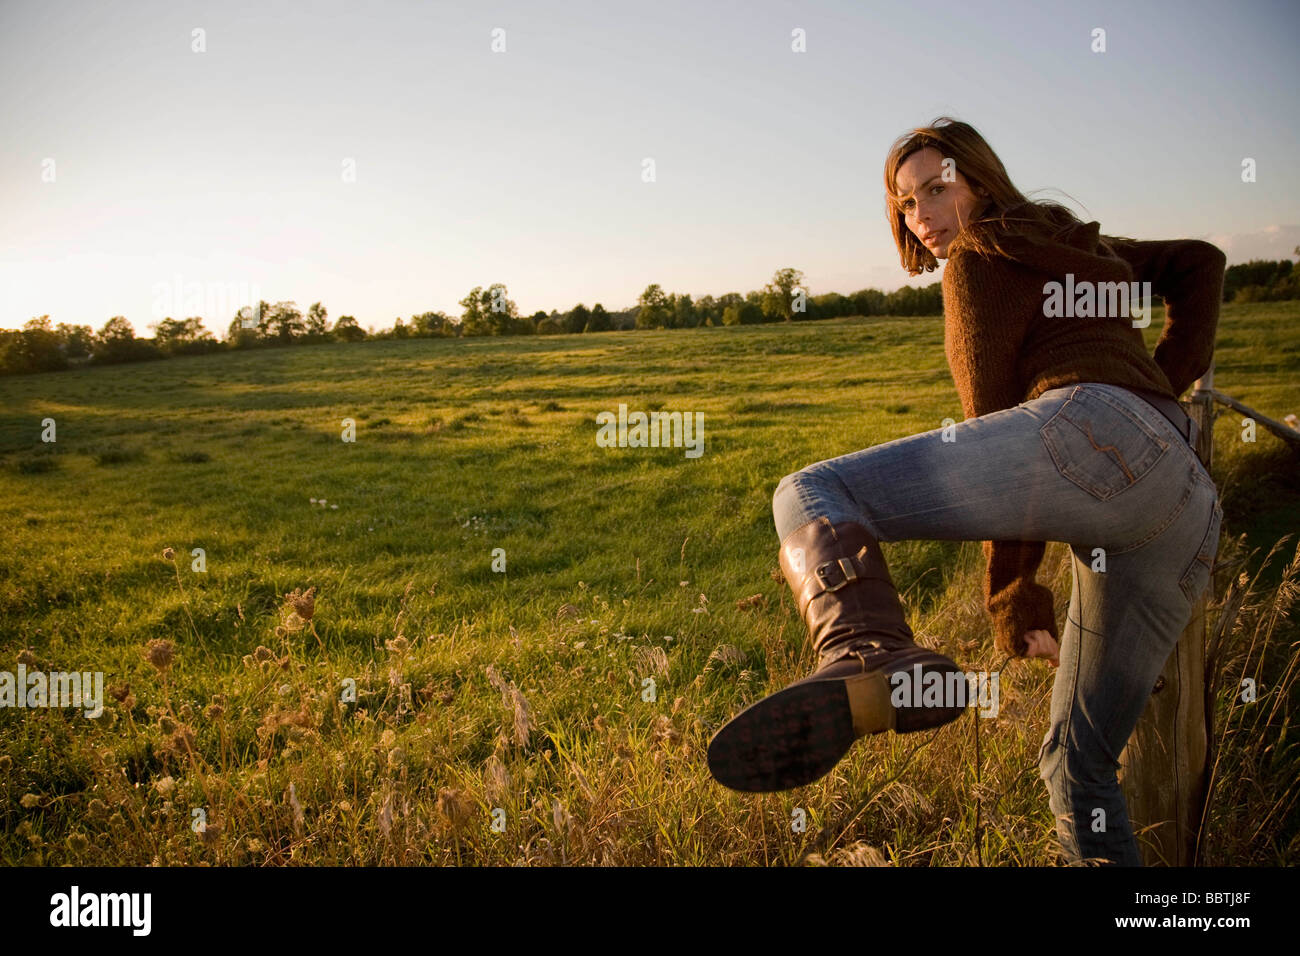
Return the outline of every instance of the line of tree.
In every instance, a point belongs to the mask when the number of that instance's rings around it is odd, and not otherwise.
[[[564,313],[540,311],[523,317],[502,283],[472,289],[459,303],[462,313],[455,318],[438,311],[397,318],[391,329],[363,329],[354,316],[342,315],[331,326],[326,308],[317,301],[304,314],[294,301],[259,302],[256,310],[242,308],[230,322],[223,339],[214,338],[198,316],[180,320],[168,317],[149,325],[153,337],[137,337],[124,316],[113,316],[97,333],[88,325],[53,324],[49,315],[32,318],[20,330],[0,330],[0,375],[49,371],[81,366],[164,359],[169,357],[241,349],[386,339],[612,332],[635,329],[668,329],[801,321],[853,315],[937,315],[943,311],[940,283],[921,288],[905,287],[889,294],[868,288],[847,296],[836,293],[808,296],[800,271],[782,268],[762,290],[693,299],[689,294],[666,293],[658,284],[649,285],[632,308],[611,312],[598,303],[589,309],[581,303]]]
[[[48,371],[90,364],[112,364],[239,349],[391,339],[596,333],[637,329],[670,329],[803,321],[849,316],[942,315],[942,284],[902,288],[888,293],[868,288],[847,295],[832,293],[808,296],[800,270],[779,269],[764,288],[744,294],[705,295],[696,300],[690,294],[667,293],[657,283],[647,287],[632,307],[617,312],[578,304],[565,313],[540,311],[523,317],[502,283],[472,289],[459,303],[462,315],[453,318],[438,310],[396,319],[391,329],[363,329],[353,316],[342,315],[330,326],[326,308],[317,301],[304,314],[294,301],[260,302],[255,312],[243,309],[231,321],[221,341],[208,332],[199,316],[179,320],[169,317],[150,325],[152,338],[137,338],[126,317],[114,316],[97,332],[87,325],[52,324],[48,314],[30,320],[19,330],[0,330],[0,375]],[[1224,302],[1253,302],[1300,298],[1300,271],[1289,261],[1254,260],[1225,270]]]
[[[1228,267],[1225,273],[1223,302],[1253,302],[1291,300],[1300,298],[1300,269],[1296,269],[1290,260],[1252,260],[1245,263]],[[1300,259],[1300,246],[1296,246],[1292,253]]]

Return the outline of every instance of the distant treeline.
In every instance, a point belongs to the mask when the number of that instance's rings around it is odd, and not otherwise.
[[[1228,267],[1225,272],[1224,302],[1256,302],[1290,300],[1300,298],[1300,272],[1290,260],[1271,261],[1267,260],[1252,260],[1246,263]],[[1300,245],[1293,253],[1300,258]]]
[[[474,288],[459,304],[463,311],[455,318],[438,311],[414,315],[406,322],[398,316],[393,327],[368,333],[351,315],[340,316],[331,326],[324,305],[315,302],[304,314],[293,301],[260,302],[255,310],[239,310],[220,341],[203,327],[202,318],[165,319],[149,325],[154,337],[137,339],[126,317],[114,316],[97,332],[85,325],[52,324],[48,315],[29,320],[21,330],[0,330],[0,375],[47,371],[94,364],[112,364],[240,349],[389,339],[612,332],[631,329],[684,328],[802,321],[854,315],[938,315],[942,313],[941,285],[937,282],[921,289],[905,287],[889,294],[871,288],[846,296],[835,292],[809,297],[802,287],[802,273],[783,268],[762,291],[693,298],[688,294],[666,294],[658,284],[649,285],[632,308],[610,312],[598,303],[589,309],[581,303],[568,311],[522,315],[503,284]]]
[[[48,315],[29,320],[21,330],[0,330],[0,375],[48,371],[93,364],[111,364],[240,349],[389,339],[612,332],[631,329],[684,328],[804,321],[850,316],[943,314],[941,283],[886,292],[868,288],[848,295],[837,293],[807,296],[799,270],[780,269],[762,290],[693,299],[689,294],[665,293],[657,283],[646,288],[635,306],[617,312],[581,304],[564,313],[539,311],[530,316],[521,315],[502,284],[475,288],[460,303],[462,314],[453,318],[442,312],[428,312],[395,321],[394,327],[369,332],[348,314],[329,324],[326,309],[318,301],[303,314],[294,301],[259,302],[256,312],[241,310],[230,323],[222,341],[203,328],[202,318],[166,319],[149,325],[153,338],[137,338],[127,318],[114,316],[97,332],[87,325],[52,324]],[[1224,302],[1258,302],[1300,298],[1300,273],[1291,262],[1254,260],[1225,270]]]

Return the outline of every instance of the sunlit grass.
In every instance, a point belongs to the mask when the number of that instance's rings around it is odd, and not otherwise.
[[[943,355],[941,317],[471,341],[414,340],[209,356],[0,380],[0,669],[103,671],[111,692],[99,720],[72,711],[0,710],[1,861],[11,864],[449,863],[1034,865],[1054,862],[1052,819],[1036,766],[1054,673],[1042,662],[1013,661],[1002,674],[998,719],[968,717],[929,733],[863,739],[830,775],[804,789],[755,798],[716,786],[703,762],[708,736],[741,707],[809,672],[813,659],[778,569],[770,499],[780,477],[809,463],[962,419]],[[1296,626],[1285,615],[1295,588],[1281,577],[1293,539],[1264,568],[1242,610],[1233,594],[1220,664],[1230,678],[1244,669],[1270,688],[1269,710],[1244,710],[1226,676],[1217,696],[1223,740],[1207,839],[1208,863],[1295,863],[1297,758],[1283,732],[1294,700]],[[895,542],[883,546],[918,638],[973,670],[1000,668],[980,601],[981,556],[976,542]],[[1300,514],[1294,455],[1262,431],[1252,447],[1225,414],[1216,428],[1215,467],[1227,513],[1216,602],[1245,560],[1251,573]],[[1215,385],[1276,418],[1300,408],[1295,303],[1224,307]],[[704,412],[705,455],[692,460],[679,448],[599,448],[594,416],[623,402],[632,409]],[[1069,596],[1068,548],[1052,543],[1040,574],[1064,608]],[[57,442],[40,441],[44,418],[55,419]],[[345,418],[355,421],[356,442],[342,442]],[[1153,346],[1163,315],[1145,333]]]

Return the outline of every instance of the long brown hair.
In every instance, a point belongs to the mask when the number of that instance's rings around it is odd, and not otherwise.
[[[959,243],[987,257],[1006,254],[1003,244],[1009,239],[1018,238],[1033,242],[1050,241],[1081,220],[1065,206],[1046,200],[1031,201],[1015,187],[999,158],[979,132],[971,125],[942,115],[925,127],[916,128],[898,138],[887,153],[884,172],[887,217],[899,251],[901,263],[911,277],[938,268],[938,260],[906,225],[904,212],[897,198],[898,189],[896,179],[899,168],[910,155],[926,147],[936,148],[944,158],[951,158],[973,192],[988,197],[983,206],[954,239],[949,251]]]

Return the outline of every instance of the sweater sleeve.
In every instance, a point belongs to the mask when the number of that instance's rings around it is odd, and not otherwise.
[[[1024,398],[1024,386],[1019,380],[1017,362],[1030,316],[1017,313],[1013,298],[1009,293],[1007,263],[987,260],[964,250],[953,255],[946,264],[943,287],[948,361],[967,419],[1018,405]],[[1045,551],[1045,542],[1015,541],[986,541],[981,544],[987,561],[984,582],[985,606],[993,622],[996,647],[1006,655],[1024,656],[1026,631],[1040,628],[1058,637],[1054,608],[1054,597],[1050,589],[1035,582],[1036,572]],[[1014,463],[1008,463],[1007,484],[1015,482]]]
[[[1175,396],[1179,396],[1208,369],[1212,359],[1223,289],[1226,256],[1216,246],[1201,240],[1140,241],[1103,235],[1103,240],[1132,267],[1135,282],[1150,282],[1151,293],[1162,297],[1166,305],[1166,318],[1152,357],[1168,378]]]
[[[1055,616],[1054,596],[1050,588],[1036,582],[1036,573],[1045,552],[1045,542],[1001,541],[985,541],[982,545],[986,559],[984,590],[985,605],[994,626],[995,646],[1003,653],[1014,656],[1024,656],[1026,650],[1025,635],[1028,630],[1043,629],[1059,640]]]

